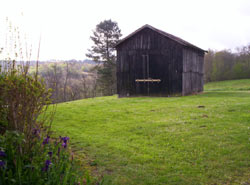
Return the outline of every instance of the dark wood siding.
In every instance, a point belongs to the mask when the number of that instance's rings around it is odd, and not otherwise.
[[[184,46],[175,41],[168,38],[159,33],[148,28],[145,28],[117,46],[117,90],[120,97],[125,96],[147,95],[154,96],[166,96],[176,94],[188,94],[194,90],[198,92],[202,89],[199,85],[203,84],[199,78],[201,75],[200,71],[203,65],[203,62],[201,67],[202,56],[200,59],[193,51],[184,48]],[[136,79],[160,79],[160,82],[136,82]],[[183,88],[185,88],[185,93],[182,92]],[[185,83],[181,80],[185,78]],[[197,64],[201,65],[198,67],[195,65]],[[193,67],[198,69],[189,69]],[[194,86],[189,87],[191,83]],[[188,80],[192,79],[189,84]],[[195,61],[191,61],[194,59],[195,57]]]
[[[204,53],[190,49],[183,49],[183,78],[182,76],[183,82],[183,90],[182,94],[185,95],[193,93],[202,92],[203,90],[203,71],[204,57]]]

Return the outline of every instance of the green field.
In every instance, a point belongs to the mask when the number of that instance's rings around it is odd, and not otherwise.
[[[53,126],[53,130],[59,135],[69,136],[76,154],[89,163],[93,171],[93,175],[103,176],[104,184],[126,185],[153,184],[193,184],[250,184],[250,80],[241,80],[210,83],[205,86],[206,91],[202,94],[183,97],[161,98],[144,97],[132,98],[117,98],[117,96],[88,99],[58,104]]]
[[[248,79],[244,79],[240,80],[231,80],[220,82],[214,82],[206,84],[205,89],[207,91],[250,91],[250,80]]]

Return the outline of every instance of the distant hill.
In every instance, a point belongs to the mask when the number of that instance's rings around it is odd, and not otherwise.
[[[82,60],[70,59],[72,60],[56,60],[52,59],[54,60],[42,61],[40,62],[64,62],[79,63],[94,64],[96,64],[94,61],[86,59]]]
[[[95,62],[91,60],[86,59],[81,62],[91,64],[97,64]]]
[[[96,63],[93,61],[88,59],[80,60],[73,59],[69,60],[60,60],[50,59],[52,60],[47,60],[39,61],[39,64],[50,63],[56,63],[54,62],[62,63],[67,62],[74,63],[89,64],[95,65]],[[30,61],[29,62],[31,66],[32,66],[36,65],[37,61],[33,60],[32,60]],[[16,61],[16,64],[19,64],[17,65],[25,63],[25,61]],[[2,61],[0,61],[1,63],[5,63]]]

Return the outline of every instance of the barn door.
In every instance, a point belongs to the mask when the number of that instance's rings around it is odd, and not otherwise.
[[[136,94],[139,95],[148,95],[149,93],[149,85],[147,81],[145,80],[149,79],[149,56],[145,54],[139,54],[138,56],[137,54],[136,60],[134,63],[134,67],[135,71],[134,72],[135,78],[136,90]]]
[[[162,65],[164,62],[160,56],[156,54],[153,54],[149,55],[149,65],[148,70],[149,68],[149,74],[148,78],[150,79],[148,86],[149,86],[149,91],[150,95],[158,95],[162,94],[163,88],[162,89],[163,77],[163,72],[165,73],[164,65]]]
[[[159,71],[157,70],[159,70],[156,63],[155,64],[154,58],[153,56],[146,54],[142,54],[140,57],[141,60],[140,61],[137,65],[138,67],[136,71],[136,90],[137,94],[147,95],[151,95],[157,93],[157,88],[159,85],[160,80],[157,75]]]
[[[150,79],[149,72],[150,71],[149,66],[149,55],[142,55],[142,63],[143,79],[145,80]],[[144,90],[145,94],[149,95],[150,91],[149,87],[149,83],[148,81],[144,81]]]

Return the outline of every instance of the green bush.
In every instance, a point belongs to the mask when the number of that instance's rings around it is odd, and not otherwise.
[[[31,151],[24,153],[23,149],[25,148],[26,141],[24,135],[16,131],[6,131],[6,133],[0,137],[0,184],[14,184],[41,185],[48,184],[46,185],[68,184],[76,184],[89,183],[89,181],[83,181],[83,173],[80,169],[79,164],[73,158],[68,149],[69,139],[68,137],[63,137],[52,139],[48,136],[42,139],[40,131],[41,130],[35,129],[33,131],[33,136],[36,141]]]
[[[37,74],[33,75],[29,75],[28,70],[28,66],[16,66],[14,60],[13,63],[9,63],[5,71],[0,71],[0,153],[0,184],[7,185],[13,184],[26,185],[35,185],[82,184],[89,184],[88,176],[84,177],[85,170],[81,169],[79,163],[73,158],[68,147],[69,137],[50,138],[50,129],[54,111],[47,112],[47,108],[51,103],[51,90],[46,89],[44,82]]]
[[[32,129],[38,126],[43,128],[43,121],[38,122],[38,116],[46,110],[46,106],[51,103],[50,98],[51,94],[51,90],[46,89],[44,84],[42,80],[38,80],[36,76],[32,76],[24,74],[17,70],[13,70],[13,71],[2,73],[0,77],[0,108],[0,124],[5,127],[9,130],[15,130],[24,133],[26,137],[30,137]]]
[[[12,25],[11,20],[10,22],[7,17],[8,31],[6,34],[6,40],[9,44],[4,48],[0,48],[0,139],[0,185],[10,185],[14,184],[25,185],[41,185],[76,184],[89,183],[89,178],[84,178],[83,174],[85,171],[81,169],[79,163],[73,157],[68,147],[69,141],[69,137],[50,138],[50,129],[56,107],[51,105],[51,90],[46,88],[44,81],[38,74],[38,61],[34,66],[36,70],[33,74],[29,73],[30,63],[29,59],[31,55],[26,48],[24,52],[22,46],[22,40],[18,27]],[[49,105],[53,109],[47,110]],[[26,53],[26,57],[22,54]]]

